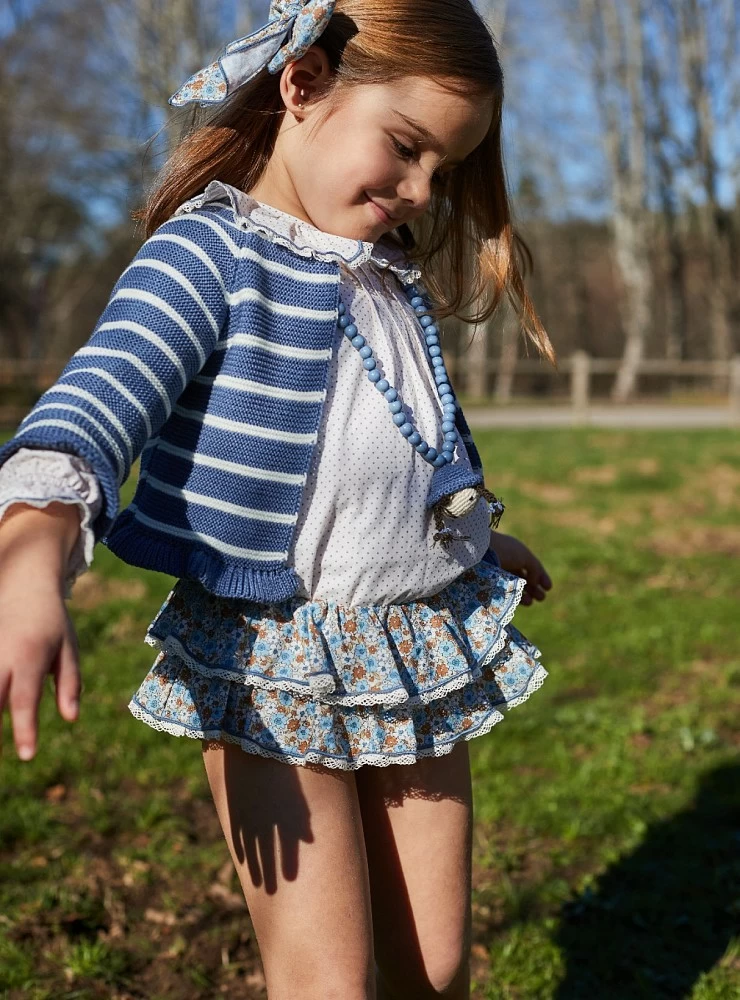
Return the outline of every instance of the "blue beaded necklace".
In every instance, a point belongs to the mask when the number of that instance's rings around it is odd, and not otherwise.
[[[442,408],[444,444],[440,453],[425,440],[404,411],[398,392],[380,372],[371,347],[360,333],[343,303],[338,306],[338,326],[359,354],[369,380],[385,398],[394,423],[416,451],[437,470],[453,463],[458,439],[456,416],[458,406],[448,378],[440,345],[438,328],[429,314],[431,303],[414,284],[403,288],[422,328]],[[492,527],[496,527],[504,510],[503,504],[482,484],[477,484],[442,495],[433,508],[437,532],[433,538],[447,547],[454,538],[466,539],[470,536],[454,536],[444,522],[444,516],[458,517],[472,509],[481,497],[486,500]]]
[[[453,461],[458,435],[455,420],[457,405],[451,388],[439,345],[438,329],[430,315],[420,315],[427,312],[430,307],[415,285],[404,288],[411,305],[419,318],[425,337],[427,348],[434,370],[434,375],[438,393],[443,409],[443,424],[444,444],[440,453],[426,442],[405,413],[397,391],[380,373],[372,350],[351,319],[343,302],[338,307],[339,316],[338,325],[352,345],[358,350],[369,380],[386,399],[393,421],[401,433],[424,459],[437,469]]]

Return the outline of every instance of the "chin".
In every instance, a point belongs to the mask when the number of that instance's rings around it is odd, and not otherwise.
[[[345,238],[367,242],[374,242],[394,228],[394,223],[385,223],[377,216],[373,208],[369,207],[369,199],[360,206],[361,211],[352,212],[351,208],[348,209],[348,216],[354,215],[355,219],[354,225],[345,221],[342,225],[338,219],[335,226],[320,227],[326,231]]]
[[[346,234],[347,238],[368,242],[373,242],[377,240],[387,232],[388,228],[381,223],[374,225],[360,225],[353,227],[347,227]]]

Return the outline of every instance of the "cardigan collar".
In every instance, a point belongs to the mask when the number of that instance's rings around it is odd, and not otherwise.
[[[209,202],[228,200],[241,227],[254,230],[272,242],[286,247],[303,257],[311,257],[323,261],[336,261],[353,269],[369,261],[378,267],[393,271],[405,285],[421,280],[421,271],[409,263],[401,249],[384,237],[374,243],[340,236],[324,232],[306,221],[259,201],[247,193],[227,183],[216,180],[208,184],[204,192],[181,205],[174,214],[191,211]]]

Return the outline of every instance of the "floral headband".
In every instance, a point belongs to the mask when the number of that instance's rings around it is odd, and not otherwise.
[[[169,104],[180,107],[196,101],[201,106],[220,103],[255,76],[266,66],[270,74],[278,73],[289,63],[300,59],[327,27],[337,0],[272,0],[267,23],[252,33],[228,44],[214,62],[189,78],[169,100]]]

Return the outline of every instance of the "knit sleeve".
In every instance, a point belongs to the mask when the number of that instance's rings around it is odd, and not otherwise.
[[[55,384],[46,390],[19,426],[13,438],[0,448],[0,465],[22,446],[59,450],[79,455],[88,461],[100,484],[104,503],[94,525],[96,542],[106,534],[119,510],[119,490],[147,441],[158,432],[191,379],[202,369],[227,324],[230,291],[237,255],[223,212],[204,208],[169,219],[147,240],[115,284],[109,300],[88,341],[70,359]]]

